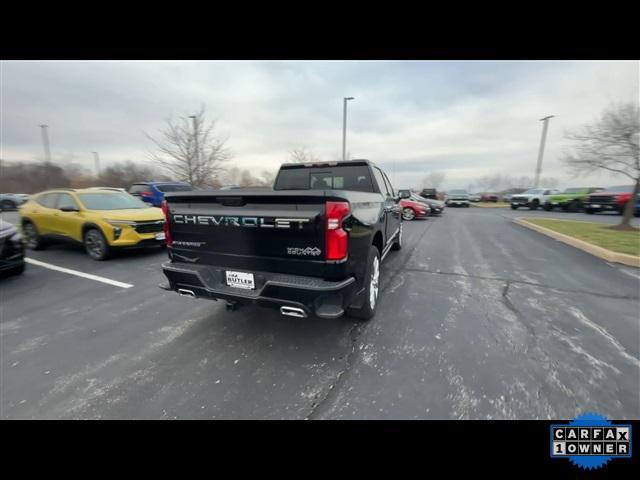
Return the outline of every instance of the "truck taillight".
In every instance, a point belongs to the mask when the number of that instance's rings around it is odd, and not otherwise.
[[[348,237],[347,233],[342,227],[343,220],[350,214],[349,202],[340,202],[326,201],[326,233],[325,256],[326,260],[342,260],[347,256],[348,246]]]
[[[165,236],[165,242],[167,246],[172,246],[172,240],[170,228],[169,213],[168,205],[166,200],[163,200],[161,208],[165,218],[165,221],[163,225],[163,229]]]

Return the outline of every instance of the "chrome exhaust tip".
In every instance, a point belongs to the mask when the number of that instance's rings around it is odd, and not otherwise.
[[[307,314],[306,313],[303,309],[297,307],[283,306],[281,307],[280,308],[280,313],[283,315],[295,317],[300,318],[307,318]]]
[[[182,296],[184,296],[192,298],[196,298],[196,297],[195,293],[191,290],[185,289],[178,289],[177,292]]]

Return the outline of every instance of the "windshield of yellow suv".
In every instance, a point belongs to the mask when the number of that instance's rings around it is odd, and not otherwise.
[[[127,194],[109,193],[80,193],[78,195],[85,208],[92,210],[108,210],[131,209],[137,209],[150,208],[150,206],[137,198]]]

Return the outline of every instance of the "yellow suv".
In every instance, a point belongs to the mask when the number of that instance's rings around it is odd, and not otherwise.
[[[160,208],[153,207],[130,195],[117,189],[89,189],[58,189],[42,192],[33,196],[18,209],[27,247],[36,250],[45,248],[49,240],[57,237],[74,240],[83,243],[89,256],[96,260],[106,260],[115,247],[164,246],[164,214]]]

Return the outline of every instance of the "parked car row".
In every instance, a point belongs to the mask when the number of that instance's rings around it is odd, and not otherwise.
[[[441,215],[445,206],[443,202],[434,198],[436,195],[435,189],[426,189],[419,195],[409,189],[402,189],[398,191],[401,198],[400,203],[403,219],[407,221],[413,220],[417,218],[425,218],[431,215]],[[423,197],[422,194],[428,195],[428,197]]]
[[[194,190],[189,184],[178,182],[139,182],[127,189],[114,187],[93,187],[81,189],[63,188],[47,190],[33,195],[19,194],[1,194],[0,201],[3,210],[19,210],[21,230],[0,219],[0,274],[21,274],[24,269],[24,247],[35,250],[44,249],[53,242],[62,241],[78,242],[83,245],[87,254],[95,260],[106,260],[116,249],[152,247],[165,247],[165,215],[159,207],[162,203],[165,192]]]
[[[634,187],[627,185],[606,188],[598,187],[586,187],[568,188],[563,191],[545,188],[535,188],[511,197],[511,207],[514,211],[521,207],[525,207],[531,210],[542,208],[546,211],[551,211],[555,209],[561,209],[562,211],[575,212],[583,211],[589,214],[610,211],[622,214],[633,193]],[[635,214],[640,216],[640,196],[636,201]]]

